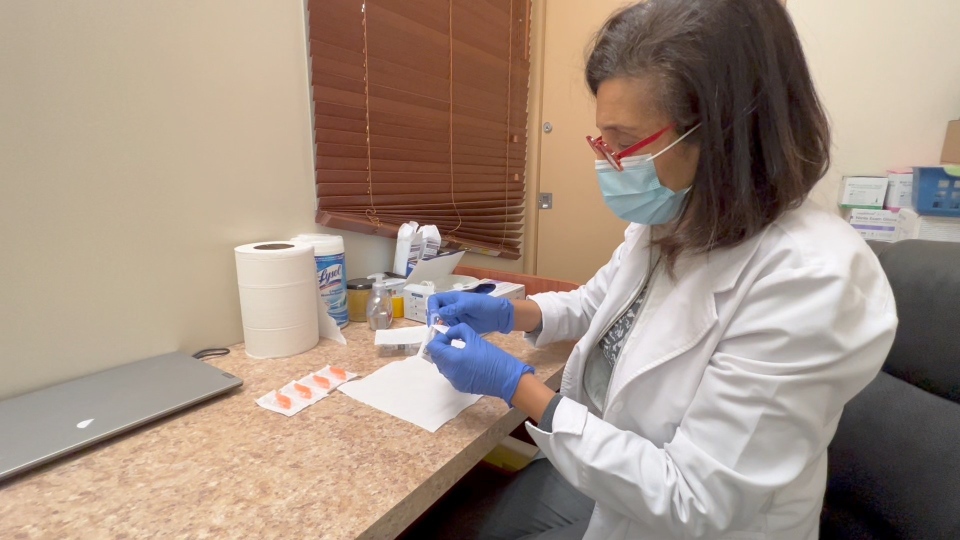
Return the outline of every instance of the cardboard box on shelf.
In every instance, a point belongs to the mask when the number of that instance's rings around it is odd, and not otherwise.
[[[941,163],[948,164],[960,165],[960,119],[948,122],[947,130],[941,156]]]
[[[937,241],[960,242],[960,218],[923,216],[911,209],[902,209],[898,214],[898,240],[916,239]]]
[[[855,230],[866,240],[870,240],[892,242],[897,239],[898,214],[890,210],[880,210],[854,209],[849,212],[848,221]]]
[[[888,177],[849,176],[842,178],[839,197],[839,205],[843,208],[873,209],[882,210],[889,183]]]
[[[913,170],[909,168],[888,171],[888,186],[884,204],[884,208],[895,212],[902,208],[911,208],[913,177]]]
[[[495,284],[496,288],[492,292],[488,293],[491,296],[514,300],[522,300],[526,298],[525,285],[499,281],[488,279],[480,280],[480,285],[487,284]]]

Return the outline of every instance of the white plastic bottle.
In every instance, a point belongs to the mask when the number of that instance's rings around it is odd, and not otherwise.
[[[393,307],[392,296],[385,283],[378,277],[376,282],[373,284],[373,288],[368,300],[366,312],[368,324],[372,330],[382,330],[387,329],[392,325],[393,319]]]
[[[313,245],[317,272],[317,279],[321,297],[326,304],[328,313],[342,329],[348,324],[345,254],[343,239],[340,235],[315,234],[304,234],[296,237],[292,240]]]

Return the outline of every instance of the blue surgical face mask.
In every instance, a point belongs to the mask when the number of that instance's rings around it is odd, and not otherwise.
[[[600,188],[607,206],[620,218],[634,223],[652,225],[668,223],[677,217],[689,188],[676,193],[660,184],[654,164],[655,159],[669,150],[698,128],[699,124],[685,133],[674,142],[655,155],[632,156],[620,159],[623,171],[619,171],[605,160],[597,160],[596,167]]]

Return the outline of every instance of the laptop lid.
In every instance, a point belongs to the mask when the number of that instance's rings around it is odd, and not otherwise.
[[[120,366],[0,402],[0,480],[7,478],[116,435],[214,397],[242,385],[241,379],[183,353],[171,353]]]

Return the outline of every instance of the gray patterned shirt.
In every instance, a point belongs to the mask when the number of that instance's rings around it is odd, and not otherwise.
[[[583,382],[585,391],[590,401],[588,405],[592,412],[598,416],[602,415],[609,384],[615,366],[627,337],[633,328],[646,298],[647,287],[646,283],[634,301],[609,329],[589,355],[586,362]]]

